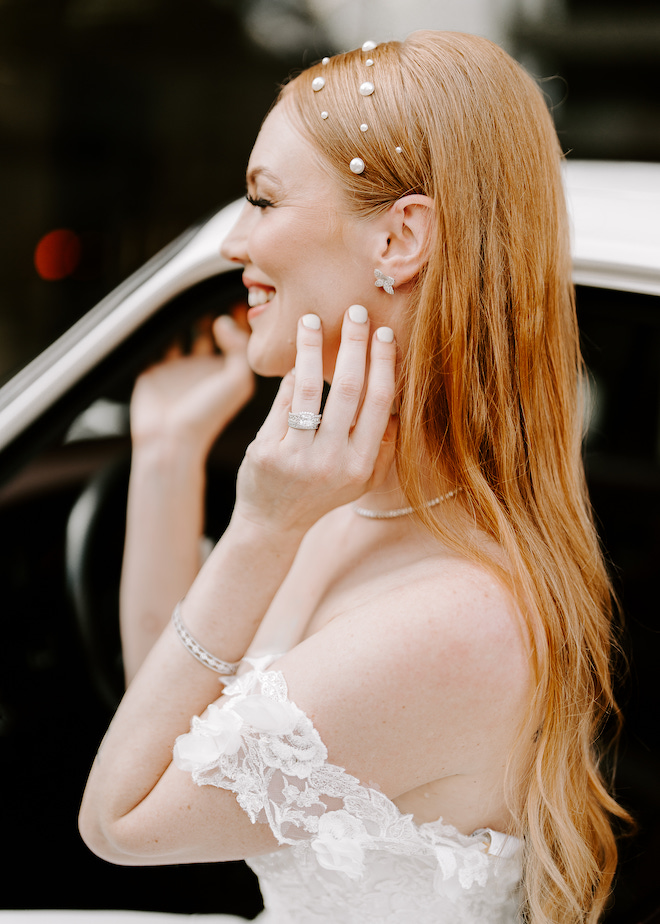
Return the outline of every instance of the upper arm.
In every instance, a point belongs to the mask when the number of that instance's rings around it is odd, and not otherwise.
[[[525,650],[518,621],[504,592],[491,581],[470,573],[441,583],[431,578],[392,590],[333,620],[271,666],[285,676],[289,699],[309,717],[327,749],[327,760],[392,799],[428,781],[455,774],[478,772],[479,762],[492,752],[488,739],[515,734],[527,681]],[[171,765],[149,795],[114,827],[116,853],[106,858],[122,863],[200,862],[248,857],[277,849],[278,843],[267,824],[252,824],[232,792],[213,786],[197,786],[189,774]]]

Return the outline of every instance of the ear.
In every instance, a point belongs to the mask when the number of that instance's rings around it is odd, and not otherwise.
[[[397,286],[410,282],[419,272],[428,260],[435,215],[434,201],[426,195],[410,194],[399,199],[380,217],[382,222],[377,237],[375,268],[395,278]]]

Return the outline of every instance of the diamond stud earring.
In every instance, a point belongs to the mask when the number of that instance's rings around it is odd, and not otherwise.
[[[394,288],[395,278],[382,273],[379,269],[374,269],[375,281],[375,285],[378,287],[382,287],[387,294],[392,295],[394,294]]]

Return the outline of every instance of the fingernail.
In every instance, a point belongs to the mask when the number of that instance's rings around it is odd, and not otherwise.
[[[367,322],[368,317],[368,313],[365,307],[358,304],[356,304],[349,307],[348,312],[349,317],[353,322],[362,324]]]
[[[313,314],[308,314],[302,317],[302,323],[306,328],[315,330],[319,330],[321,325],[320,319],[317,315]]]
[[[376,332],[376,336],[379,341],[387,343],[392,343],[394,338],[394,334],[392,329],[388,327],[380,327]]]

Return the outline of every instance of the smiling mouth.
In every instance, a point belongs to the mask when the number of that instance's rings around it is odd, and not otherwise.
[[[248,288],[247,299],[249,307],[256,307],[267,304],[269,302],[275,297],[275,290],[271,289],[267,290],[263,288],[255,286]]]

